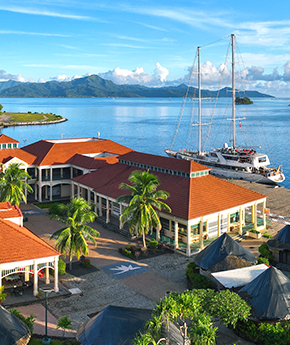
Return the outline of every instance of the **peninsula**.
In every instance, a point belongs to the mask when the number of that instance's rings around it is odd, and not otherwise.
[[[45,125],[58,123],[62,122],[67,121],[67,119],[62,117],[63,116],[53,114],[51,113],[36,113],[38,112],[30,113],[32,112],[25,113],[17,112],[19,113],[9,112],[0,112],[0,125],[2,128],[5,127],[17,126],[38,125]]]

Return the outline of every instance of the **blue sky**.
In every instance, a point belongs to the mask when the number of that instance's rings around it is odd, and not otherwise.
[[[218,85],[218,78],[221,73],[227,49],[228,40],[217,41],[235,32],[239,49],[244,65],[240,64],[242,78],[246,83],[243,88],[256,90],[277,96],[290,97],[290,2],[283,0],[283,4],[257,0],[231,1],[225,0],[221,1],[157,0],[114,1],[102,0],[91,1],[59,0],[0,0],[1,19],[0,23],[1,49],[0,80],[12,80],[42,82],[54,80],[65,81],[92,74],[96,74],[120,84],[126,83],[153,86],[176,85],[182,82],[187,82],[189,70],[194,60],[197,46],[204,46],[209,43],[218,41],[216,44],[202,48],[202,72],[204,88],[216,89]]]

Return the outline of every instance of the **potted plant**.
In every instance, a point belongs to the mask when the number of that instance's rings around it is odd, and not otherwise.
[[[0,289],[0,306],[5,300],[7,295],[8,294],[4,293],[4,286],[1,286]]]
[[[37,298],[41,298],[43,294],[43,291],[39,288],[38,287],[38,292],[36,296]]]
[[[260,239],[262,236],[262,234],[258,231],[252,228],[251,230],[247,232],[247,234],[248,236],[256,239]]]

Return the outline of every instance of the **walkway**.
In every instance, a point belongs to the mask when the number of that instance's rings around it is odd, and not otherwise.
[[[78,277],[68,274],[60,278],[61,284],[61,289],[70,290],[74,294],[49,299],[48,306],[50,314],[48,334],[52,336],[61,331],[55,329],[57,321],[60,317],[68,315],[72,322],[73,329],[77,330],[80,325],[109,305],[153,309],[158,302],[170,291],[182,292],[187,288],[185,274],[186,267],[190,259],[179,254],[166,254],[153,258],[149,258],[138,262],[132,261],[118,253],[118,248],[123,247],[129,243],[127,239],[120,235],[103,228],[97,223],[92,224],[100,233],[97,249],[90,245],[89,258],[93,266],[100,270]],[[31,212],[28,216],[28,220],[24,225],[47,242],[53,245],[49,238],[53,232],[64,226],[62,223],[49,219],[48,213],[38,212]],[[44,335],[44,309],[35,298],[37,304],[24,307],[16,308],[28,316],[32,311],[37,317],[35,333]],[[251,344],[240,339],[230,330],[222,331],[217,344],[221,345],[240,344],[247,345]],[[34,205],[20,205],[23,211],[35,210]]]

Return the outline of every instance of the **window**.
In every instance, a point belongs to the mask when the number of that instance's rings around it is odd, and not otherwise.
[[[194,224],[196,225],[192,225],[191,228],[191,236],[195,236],[199,235],[199,224]],[[203,222],[203,233],[207,232],[206,231],[206,222]]]
[[[169,222],[171,222],[167,219],[160,217],[160,220],[162,227],[163,230],[168,230],[170,229]]]
[[[15,143],[13,143],[13,148],[17,148],[17,144]]]
[[[237,212],[230,215],[230,223],[234,223],[239,221],[239,213],[237,210]]]
[[[6,144],[2,144],[2,148],[5,149],[6,149]]]
[[[11,144],[7,144],[8,148],[11,148]]]

